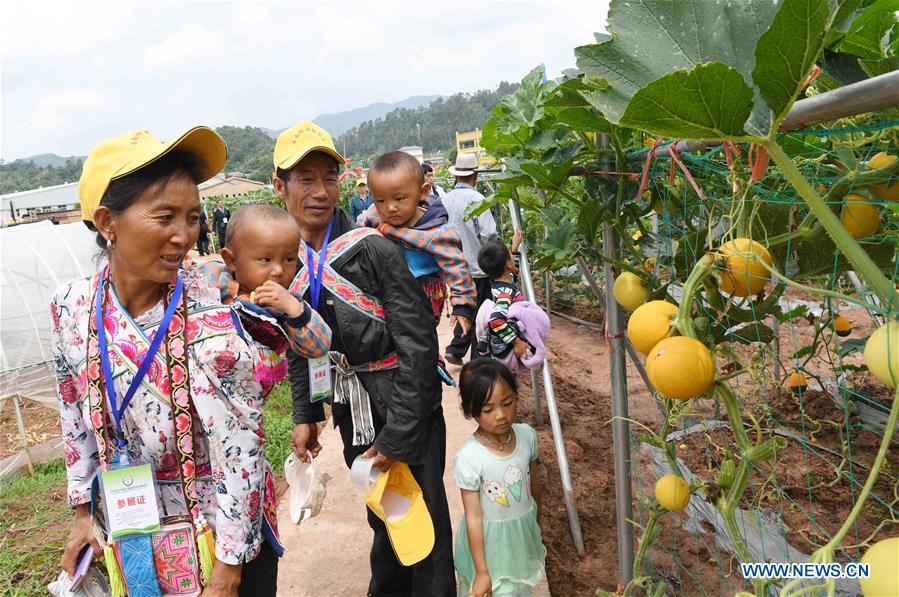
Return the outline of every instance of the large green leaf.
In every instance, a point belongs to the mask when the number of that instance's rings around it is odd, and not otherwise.
[[[628,105],[620,124],[671,137],[716,139],[745,135],[743,126],[753,107],[753,92],[736,69],[719,62],[713,62],[697,66],[689,71],[677,71],[650,84],[638,91]]]
[[[730,0],[613,0],[609,14],[609,27],[613,34],[613,40],[576,48],[577,64],[587,77],[600,77],[608,81],[609,88],[582,93],[590,104],[603,112],[611,122],[684,139],[765,138],[797,97],[820,50],[834,13],[828,0]]]
[[[868,60],[860,59],[859,62],[860,67],[871,77],[876,76],[897,70],[899,70],[899,56],[894,56],[892,57],[876,60]]]
[[[566,182],[568,178],[570,169],[574,162],[574,157],[557,165],[526,162],[520,164],[520,170],[532,178],[534,182],[533,186],[543,189],[552,190],[559,190]]]
[[[811,69],[822,50],[827,29],[834,16],[828,0],[785,0],[771,26],[759,39],[755,50],[756,64],[752,77],[767,105],[774,113],[776,123],[782,119],[802,88]]]
[[[599,114],[589,108],[581,107],[570,107],[558,111],[555,115],[556,120],[570,128],[572,130],[584,132],[593,132],[598,131],[605,132],[609,132],[610,128],[608,121]]]
[[[584,81],[582,77],[575,77],[564,80],[548,93],[546,98],[543,103],[543,107],[578,107],[588,105],[581,92],[592,91],[596,86],[587,85]],[[603,87],[608,87],[607,82]]]
[[[526,139],[522,140],[514,134],[502,131],[499,128],[497,119],[492,118],[483,126],[481,145],[490,152],[491,155],[498,156],[512,155],[521,149]]]
[[[515,92],[504,97],[500,102],[496,111],[504,117],[500,128],[504,125],[516,128],[520,126],[532,126],[544,115],[541,105],[543,86],[544,68],[542,65],[535,68],[523,78],[519,87]],[[506,128],[505,133],[510,131]]]
[[[758,39],[774,20],[777,6],[770,0],[747,0],[739,2],[700,0],[649,0],[623,1],[612,1],[609,14],[609,27],[614,37],[609,42],[580,47],[575,50],[578,67],[589,76],[598,76],[609,80],[610,88],[585,95],[593,105],[601,109],[612,122],[620,122],[632,97],[641,89],[675,71],[692,69],[699,65],[716,61],[731,66],[743,77],[745,86],[751,84],[751,73],[755,66],[755,46]],[[691,101],[671,93],[667,103],[669,107]],[[727,128],[717,125],[710,128]],[[725,115],[713,113],[712,117]]]
[[[850,53],[867,60],[875,60],[887,57],[887,46],[884,42],[887,33],[895,30],[897,19],[896,13],[899,9],[899,0],[878,0],[864,9],[852,23],[848,31],[836,49],[842,52]]]

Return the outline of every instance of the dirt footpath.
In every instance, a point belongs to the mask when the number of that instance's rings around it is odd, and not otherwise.
[[[282,540],[287,550],[280,563],[278,583],[279,595],[303,597],[340,596],[361,596],[366,594],[369,580],[369,553],[372,535],[366,520],[365,506],[361,493],[351,485],[349,474],[342,457],[341,439],[336,430],[328,426],[320,437],[323,448],[318,461],[319,470],[328,472],[332,476],[323,508],[318,516],[298,526],[291,525],[286,495],[280,502],[278,515]],[[455,488],[452,477],[452,458],[476,427],[473,422],[465,420],[459,407],[457,389],[444,386],[443,402],[447,431],[447,460],[445,482],[451,517],[455,530],[463,513],[459,491]],[[441,349],[451,340],[451,332],[445,320],[438,331]],[[450,367],[452,374],[458,378],[458,367]],[[544,584],[537,593],[549,594]]]

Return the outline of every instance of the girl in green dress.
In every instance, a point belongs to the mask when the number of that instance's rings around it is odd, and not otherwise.
[[[460,595],[529,595],[533,586],[544,576],[545,549],[538,524],[541,487],[536,468],[538,451],[536,431],[526,424],[516,423],[518,398],[516,377],[500,362],[486,357],[471,361],[463,367],[459,383],[463,412],[467,418],[474,418],[479,426],[456,455],[454,463],[454,479],[461,491],[465,514],[458,530],[454,556]]]

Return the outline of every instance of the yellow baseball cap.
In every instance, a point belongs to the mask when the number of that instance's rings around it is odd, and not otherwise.
[[[203,125],[192,128],[173,140],[162,142],[145,130],[135,130],[102,142],[94,147],[85,161],[78,187],[78,192],[83,220],[92,222],[94,213],[112,181],[130,174],[151,163],[174,149],[182,150],[194,154],[201,160],[205,179],[211,178],[223,169],[227,158],[227,150],[224,140],[212,129]]]
[[[283,131],[277,138],[273,156],[273,162],[276,170],[280,168],[286,170],[290,169],[311,152],[320,151],[329,155],[335,159],[341,167],[345,164],[345,160],[337,151],[332,138],[330,134],[312,121],[304,121]]]
[[[365,177],[361,177],[356,181],[355,186],[357,187],[362,185],[366,185],[367,187],[367,180]]]
[[[432,551],[435,541],[435,533],[432,521],[420,487],[406,464],[402,462],[394,462],[386,472],[380,474],[374,486],[366,495],[366,503],[369,509],[383,521],[387,529],[389,538],[395,554],[402,565],[411,566],[426,558]]]

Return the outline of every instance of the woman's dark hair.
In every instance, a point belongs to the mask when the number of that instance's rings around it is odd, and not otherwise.
[[[480,416],[482,410],[499,378],[503,379],[516,395],[518,390],[516,376],[502,362],[489,358],[476,358],[464,365],[461,371],[459,384],[462,409],[466,418],[476,417]]]
[[[111,181],[99,205],[106,207],[115,214],[121,214],[131,206],[142,194],[155,185],[162,183],[162,187],[177,173],[185,173],[197,184],[203,182],[206,174],[202,160],[194,154],[186,151],[174,150],[164,155],[138,170],[119,179]],[[96,232],[96,243],[101,249],[106,250],[106,241],[91,222],[84,221],[88,228]]]
[[[511,255],[505,244],[497,240],[491,240],[484,244],[479,251],[477,257],[477,262],[480,269],[492,279],[500,278],[505,273],[506,265]]]
[[[424,175],[426,175],[430,173],[433,173],[434,169],[431,165],[431,164],[427,162],[423,162],[421,165],[421,168]]]

